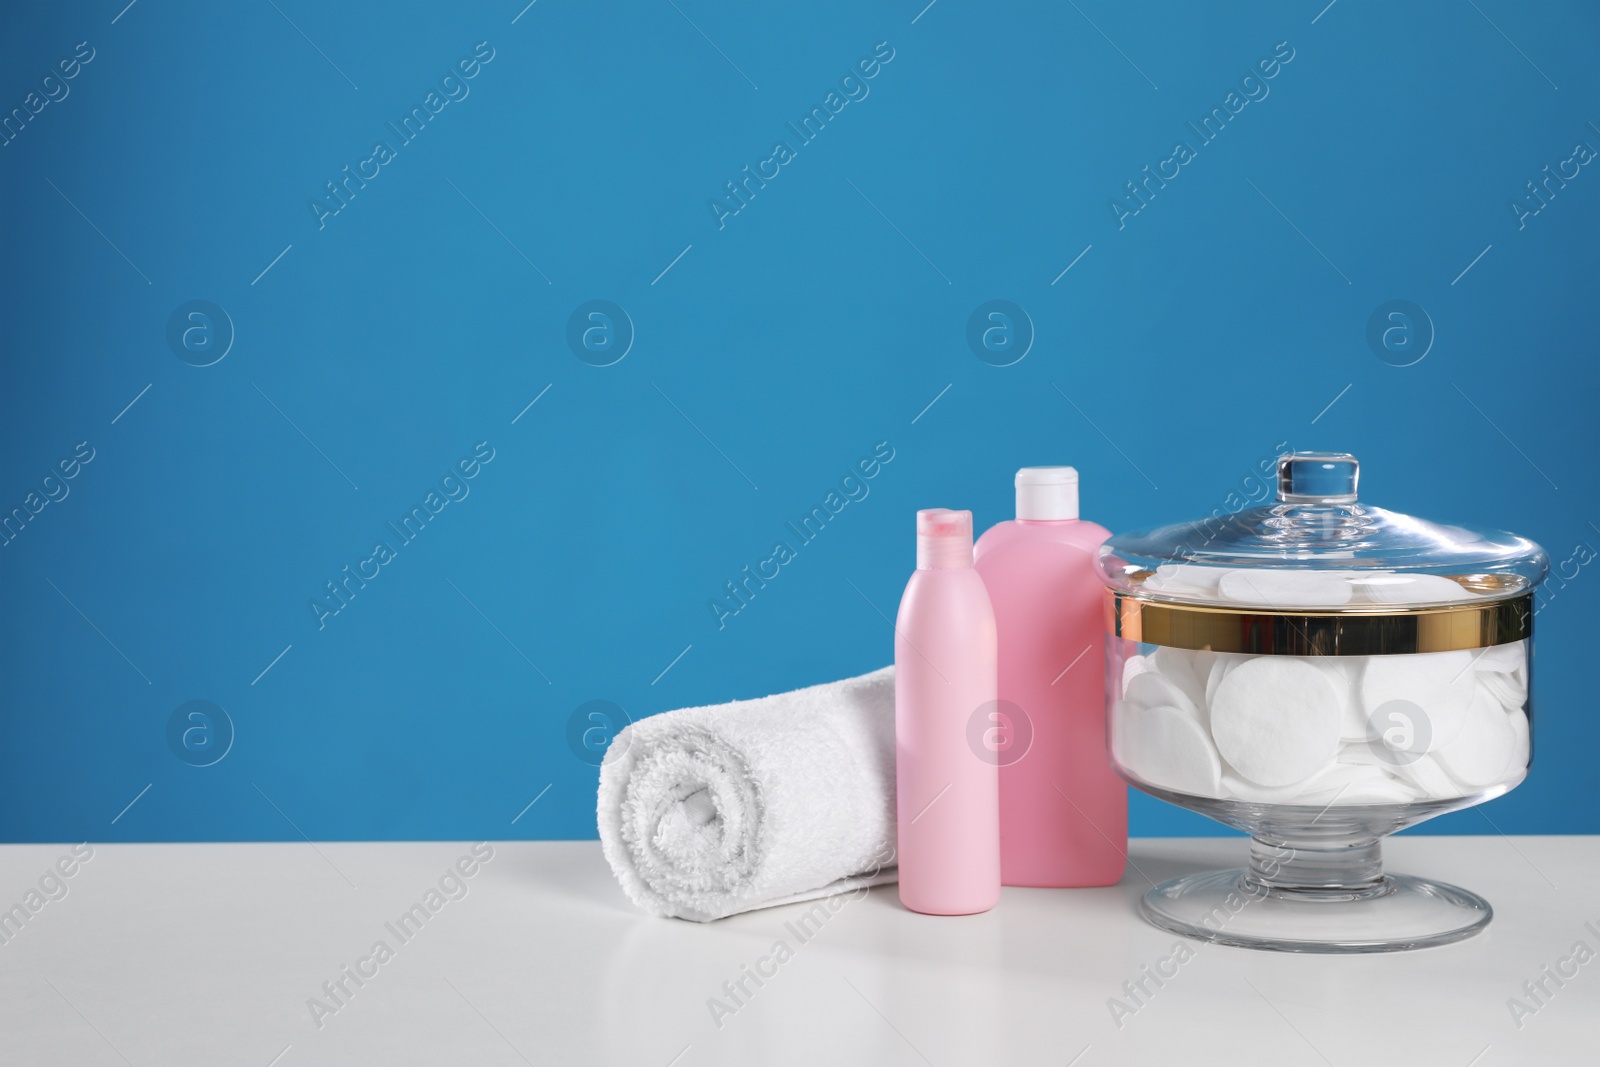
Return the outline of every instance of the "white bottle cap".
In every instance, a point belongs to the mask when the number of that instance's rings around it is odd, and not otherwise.
[[[1016,518],[1020,520],[1053,521],[1079,519],[1078,471],[1071,466],[1021,468],[1016,475]]]

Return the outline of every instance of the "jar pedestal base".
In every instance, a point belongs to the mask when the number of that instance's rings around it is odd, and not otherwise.
[[[1147,891],[1140,906],[1143,916],[1154,925],[1182,935],[1228,945],[1277,951],[1319,953],[1368,953],[1400,951],[1446,944],[1472,936],[1487,927],[1493,910],[1485,899],[1454,886],[1403,875],[1381,874],[1359,886],[1293,886],[1263,882],[1254,869],[1234,869],[1193,874],[1166,882]]]

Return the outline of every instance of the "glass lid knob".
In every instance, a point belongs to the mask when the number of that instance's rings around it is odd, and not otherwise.
[[[1279,501],[1287,503],[1332,504],[1350,504],[1356,502],[1359,463],[1353,455],[1341,453],[1296,452],[1280,456],[1277,463]]]

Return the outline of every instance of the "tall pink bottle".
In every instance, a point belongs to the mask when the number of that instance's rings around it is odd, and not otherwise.
[[[1127,787],[1110,767],[1106,749],[1102,588],[1094,574],[1095,551],[1109,535],[1107,529],[1079,518],[1078,475],[1073,467],[1022,468],[1015,477],[1017,519],[995,525],[976,543],[975,560],[994,607],[999,637],[999,713],[990,739],[1000,767],[1002,881],[1005,885],[1049,887],[1103,886],[1119,881],[1127,861]]]
[[[997,657],[995,618],[983,581],[973,568],[972,513],[934,508],[917,512],[917,567],[901,600],[896,624],[895,675],[898,867],[900,900],[909,910],[941,916],[985,912],[997,903],[1000,891],[999,786],[997,763],[970,739],[973,723],[981,723],[996,699]]]

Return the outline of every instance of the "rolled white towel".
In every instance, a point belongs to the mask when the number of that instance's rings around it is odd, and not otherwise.
[[[633,723],[616,736],[601,769],[598,797],[598,826],[604,854],[630,900],[650,913],[704,922],[753,909],[800,901],[895,881],[894,668],[887,667],[867,675],[761,698],[667,712]]]

